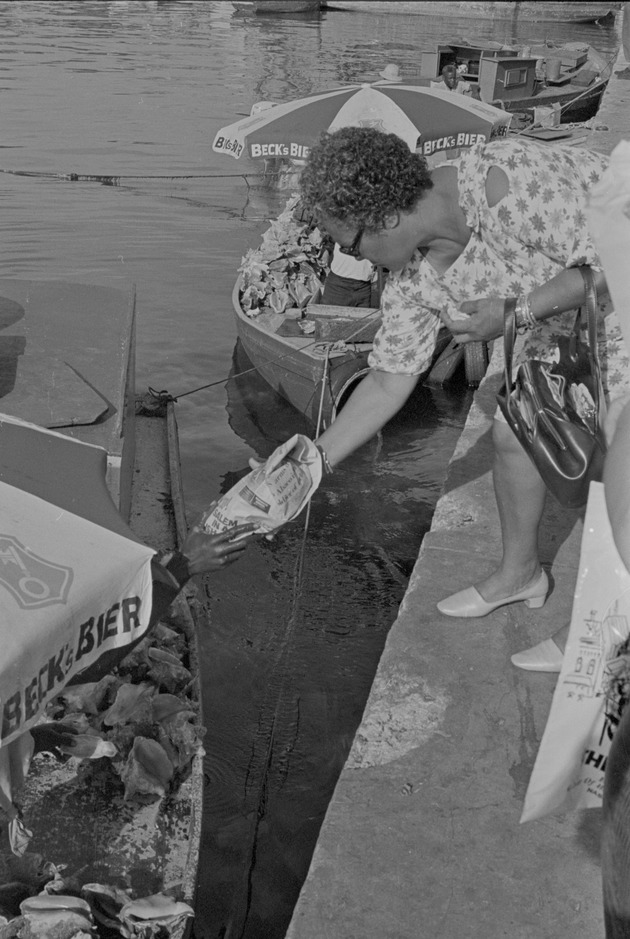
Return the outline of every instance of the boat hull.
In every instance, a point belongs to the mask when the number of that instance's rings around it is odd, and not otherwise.
[[[581,23],[596,22],[613,16],[622,7],[622,3],[580,2],[537,2],[533,0],[523,2],[506,0],[495,2],[475,2],[475,0],[442,0],[439,4],[439,16],[450,17],[484,19],[509,19],[514,21]],[[325,7],[330,10],[345,10],[366,13],[410,14],[436,16],[436,0],[411,0],[411,2],[400,2],[389,0],[328,0]]]
[[[599,108],[608,80],[596,82],[593,86],[587,89],[556,91],[552,89],[546,89],[529,98],[503,102],[505,109],[511,113],[525,112],[533,116],[536,108],[544,108],[559,104],[561,108],[560,123],[567,123],[584,122],[595,116]]]
[[[362,349],[357,346],[357,351],[327,359],[325,352],[321,351],[323,345],[308,339],[294,339],[277,335],[261,327],[255,317],[248,317],[242,311],[239,300],[240,280],[235,287],[233,295],[233,305],[239,337],[246,353],[258,372],[272,388],[302,414],[314,426],[324,428],[331,423],[348,393],[369,371],[368,363],[369,345]]]

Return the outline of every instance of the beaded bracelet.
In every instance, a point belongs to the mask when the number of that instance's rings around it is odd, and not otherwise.
[[[322,466],[325,474],[329,475],[333,473],[333,469],[330,463],[327,455],[324,449],[318,444],[315,445],[320,454],[322,462]]]
[[[536,327],[538,323],[530,306],[528,294],[522,294],[517,298],[515,308],[515,319],[518,333],[523,333]]]

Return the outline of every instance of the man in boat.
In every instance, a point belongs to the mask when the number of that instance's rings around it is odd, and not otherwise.
[[[461,77],[454,61],[445,65],[441,71],[441,79],[431,82],[431,87],[437,90],[447,91],[472,96],[472,85]]]
[[[370,261],[362,259],[356,259],[344,252],[339,245],[335,243],[330,268],[327,274],[322,295],[322,303],[336,306],[359,307],[372,307],[372,284],[374,272],[374,267]]]

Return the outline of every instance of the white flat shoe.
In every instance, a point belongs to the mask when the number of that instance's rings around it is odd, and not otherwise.
[[[564,654],[552,639],[546,639],[534,646],[519,653],[514,654],[511,658],[512,663],[517,667],[526,670],[560,673]]]
[[[516,602],[523,601],[530,608],[536,609],[542,607],[546,599],[549,587],[547,573],[542,569],[540,576],[532,583],[520,591],[506,598],[492,602],[487,602],[473,585],[438,602],[437,607],[440,612],[448,616],[467,618],[485,616],[502,606]]]

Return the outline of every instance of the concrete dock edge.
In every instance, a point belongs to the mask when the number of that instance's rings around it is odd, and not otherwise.
[[[502,369],[501,352],[496,348],[488,372],[477,393],[451,461],[430,532],[426,534],[397,618],[390,631],[359,729],[328,809],[310,867],[286,939],[470,939],[596,939],[604,936],[599,858],[600,810],[574,812],[519,824],[523,800],[551,702],[556,676],[515,670],[509,655],[551,634],[570,619],[582,530],[581,512],[564,510],[549,498],[541,533],[541,555],[552,581],[551,595],[542,610],[530,610],[523,604],[505,607],[480,620],[450,620],[437,612],[436,603],[444,595],[474,582],[500,556],[500,535],[491,477],[491,426]],[[630,66],[621,49],[603,102],[585,146],[608,154],[620,139],[630,139]]]

